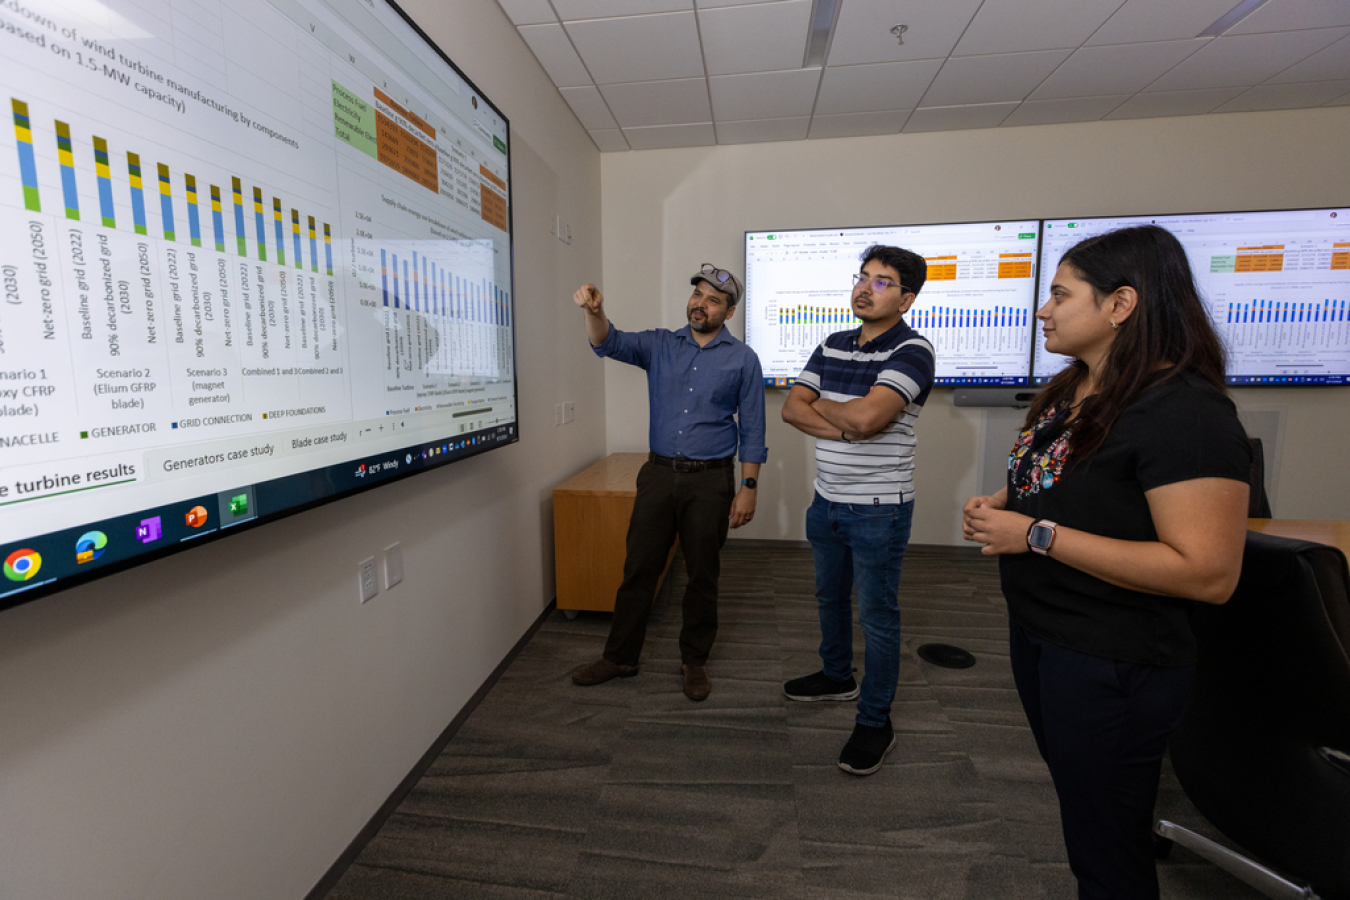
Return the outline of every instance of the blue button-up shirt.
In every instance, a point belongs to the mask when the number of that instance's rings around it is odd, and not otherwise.
[[[649,443],[652,451],[662,456],[705,460],[723,458],[737,453],[742,463],[766,462],[764,381],[757,354],[723,328],[706,346],[700,347],[687,326],[674,332],[662,329],[631,333],[622,332],[611,324],[606,340],[591,349],[599,356],[612,358],[647,370],[650,412]]]

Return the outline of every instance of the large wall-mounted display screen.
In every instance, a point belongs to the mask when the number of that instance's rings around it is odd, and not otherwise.
[[[1,80],[11,143],[0,155],[0,448],[1,608],[157,555],[383,481],[517,440],[508,122],[395,7],[380,0],[177,0],[171,3],[15,1],[0,9]]]
[[[790,387],[826,334],[860,325],[850,309],[852,276],[860,270],[860,253],[873,243],[900,246],[924,256],[928,266],[927,280],[905,320],[933,344],[937,357],[936,384],[1014,386],[1028,384],[1040,222],[1030,220],[975,223],[822,229],[745,233],[745,332],[748,345],[759,354],[767,385]]]
[[[1200,293],[1228,353],[1227,382],[1234,385],[1350,384],[1350,320],[1346,316],[1350,295],[1350,209],[1303,210],[1045,220],[1041,254],[1038,304],[1046,302],[1059,259],[1070,246],[1089,236],[1133,225],[1156,224],[1174,233],[1185,247]],[[1042,385],[1068,364],[1068,358],[1045,351],[1043,334],[1037,328],[1034,381]]]

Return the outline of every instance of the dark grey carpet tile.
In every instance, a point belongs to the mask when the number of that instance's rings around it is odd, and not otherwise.
[[[1015,693],[1008,656],[1006,607],[999,589],[997,562],[970,548],[910,547],[901,584],[902,644],[899,686],[891,714],[898,742],[879,772],[861,779],[838,770],[837,757],[853,729],[857,701],[801,703],[783,697],[782,681],[821,670],[812,555],[806,548],[735,547],[724,549],[719,638],[708,664],[714,689],[706,702],[692,703],[682,693],[678,640],[684,563],[678,558],[654,603],[639,676],[588,688],[572,685],[569,671],[600,656],[612,617],[605,613],[551,614],[329,896],[335,900],[422,900],[428,898],[627,900],[770,898],[781,900],[876,900],[880,898],[1060,900],[1076,894],[1063,849],[1057,799]],[[1159,871],[1167,900],[1258,900],[1258,894],[1179,847]],[[1167,766],[1158,801],[1159,814],[1223,842],[1188,802]],[[953,643],[976,655],[973,669],[944,669],[917,658],[920,644]],[[855,626],[854,655],[859,679],[866,671],[865,642]]]
[[[414,816],[399,813],[390,819],[359,860],[366,867],[483,885],[496,885],[543,893],[560,893],[566,890],[586,836],[582,832],[534,828],[498,823]],[[529,855],[502,853],[500,848],[525,844],[531,848]]]
[[[425,873],[357,863],[348,870],[338,884],[328,895],[328,900],[570,900],[571,894]]]

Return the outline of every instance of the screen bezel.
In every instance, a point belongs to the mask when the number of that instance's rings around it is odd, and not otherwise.
[[[750,229],[744,230],[742,236],[742,273],[748,277],[748,263],[749,235],[769,233],[780,234],[814,231],[855,231],[875,229],[918,228],[949,226],[965,226],[994,225],[1020,221],[1034,221],[1038,223],[1034,254],[1038,265],[1044,233],[1044,218],[1011,216],[1006,217],[966,221],[933,222],[861,225]],[[934,383],[933,389],[992,390],[1025,390],[1033,387],[1031,368],[1035,347],[1034,338],[1027,359],[1025,379],[1012,383],[980,385],[972,384]],[[764,387],[768,390],[790,390],[796,381],[796,377],[776,379],[765,376]],[[1034,321],[1035,305],[1039,288],[1039,270],[1037,270],[1032,302],[1031,315]],[[748,306],[744,312],[745,327],[748,339],[749,313]],[[747,281],[746,295],[741,303],[748,303],[750,299],[750,287]]]
[[[344,461],[241,486],[254,490],[299,477],[331,477],[372,457],[413,456],[416,462],[376,479],[339,489],[329,493],[208,532],[192,539],[177,541],[27,587],[20,586],[0,597],[0,613],[19,606],[248,531],[326,505],[513,444],[520,442],[520,376],[517,351],[517,302],[515,277],[514,184],[512,167],[510,119],[394,0],[374,0],[392,10],[502,121],[506,132],[508,269],[510,280],[510,344],[515,420],[508,426],[493,426],[468,435],[444,436],[433,442],[425,439],[394,450],[358,455]],[[6,546],[19,546],[96,527],[103,521],[156,512],[162,506],[131,510],[116,516],[6,542]],[[429,447],[444,445],[498,430],[508,432],[504,437],[480,444],[475,441],[458,452],[436,453],[427,459],[415,457]],[[175,508],[190,498],[174,502]]]

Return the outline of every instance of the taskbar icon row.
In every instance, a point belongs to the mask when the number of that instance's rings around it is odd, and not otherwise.
[[[4,581],[0,583],[0,597],[30,589],[80,572],[88,567],[98,567],[141,555],[160,546],[194,539],[257,517],[257,506],[252,485],[136,512],[29,539],[20,546],[4,549]]]

